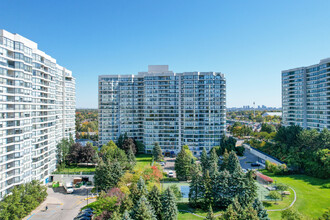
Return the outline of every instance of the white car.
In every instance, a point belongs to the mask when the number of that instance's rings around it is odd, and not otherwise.
[[[165,166],[165,162],[160,162],[161,167],[162,166]]]
[[[168,177],[174,177],[174,172],[173,171],[169,171],[168,173]]]

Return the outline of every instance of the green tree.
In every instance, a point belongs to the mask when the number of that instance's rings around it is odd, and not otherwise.
[[[211,204],[209,207],[208,215],[207,213],[206,219],[209,220],[216,220],[217,219],[214,215]]]
[[[174,194],[170,188],[167,188],[164,192],[162,198],[162,213],[163,219],[170,220],[175,220],[177,219],[178,211],[176,202],[176,198]]]
[[[60,168],[64,168],[66,164],[66,158],[69,152],[70,144],[68,139],[64,138],[57,144],[57,149],[56,153],[58,165]]]
[[[214,197],[212,188],[212,184],[211,179],[209,175],[209,171],[207,170],[205,174],[203,175],[204,185],[204,199],[203,204],[204,210],[206,210],[210,207],[209,206],[213,204]]]
[[[124,140],[126,140],[128,137],[126,131],[124,135],[122,134],[121,133],[117,141],[116,145],[121,149],[122,149],[122,144],[123,146]]]
[[[259,199],[255,199],[252,206],[253,206],[253,209],[257,211],[257,215],[259,219],[260,220],[270,220],[270,217],[269,219],[267,211],[264,207],[262,203]]]
[[[161,148],[157,142],[154,144],[153,152],[153,156],[155,161],[159,161],[163,160],[163,157]]]
[[[127,155],[130,149],[133,151],[133,154],[136,154],[136,146],[134,141],[133,138],[126,138],[121,145],[120,149],[124,150]]]
[[[153,208],[155,212],[157,219],[161,219],[162,207],[161,198],[161,194],[157,186],[153,186],[152,190],[148,193],[148,200],[150,204]]]
[[[208,170],[209,165],[208,167],[208,156],[205,148],[203,148],[203,150],[201,154],[201,164],[203,172],[204,173],[207,168]]]
[[[275,127],[273,125],[265,123],[262,123],[260,132],[266,132],[270,134],[271,133],[276,131]]]
[[[145,146],[142,142],[138,141],[135,141],[135,144],[137,149],[137,153],[141,154],[145,152]]]
[[[269,198],[276,201],[280,199],[281,199],[281,195],[277,192],[275,191],[271,191],[268,195]]]
[[[119,162],[122,168],[125,169],[129,169],[130,167],[129,163],[128,162],[127,156],[125,152],[117,147],[115,143],[113,141],[109,141],[107,145],[103,145],[100,151],[100,157],[104,160],[102,161],[107,161],[109,160],[114,162],[115,161]]]
[[[209,168],[210,176],[213,177],[218,171],[218,166],[219,158],[217,154],[215,149],[213,147],[210,154],[210,155],[208,159]]]
[[[190,183],[189,192],[189,204],[194,207],[197,207],[201,200],[202,200],[204,193],[204,187],[203,178],[202,178],[200,165],[195,163],[193,166],[192,173],[192,179]]]
[[[180,152],[178,154],[175,161],[175,167],[176,175],[179,180],[187,180],[191,179],[192,160],[192,159],[188,154],[184,147],[182,147]]]
[[[116,186],[119,180],[123,175],[124,173],[122,168],[119,162],[110,162],[109,160],[105,163],[101,160],[95,170],[94,178],[95,184],[96,187],[101,190],[107,190],[112,188]]]
[[[133,211],[133,215],[135,220],[156,220],[156,216],[152,207],[149,203],[145,196],[143,194],[134,208]]]
[[[182,199],[182,194],[180,189],[179,188],[176,184],[174,184],[170,186],[171,189],[175,196],[178,202],[179,200],[180,202],[181,197]]]
[[[131,169],[133,169],[136,164],[136,159],[134,154],[131,148],[127,151],[129,152],[127,154],[128,162],[130,165]]]
[[[146,187],[144,179],[141,177],[140,177],[137,183],[137,188],[139,192],[140,198],[142,195],[147,196],[148,192]]]
[[[303,218],[299,212],[293,208],[292,207],[290,208],[285,210],[281,212],[281,219],[288,220],[302,220]]]
[[[133,220],[130,215],[128,211],[126,210],[125,210],[123,215],[122,220]]]
[[[222,170],[222,171],[226,169],[227,170],[228,170],[229,160],[229,155],[227,149],[224,150],[224,151],[222,160],[220,164],[220,170]]]

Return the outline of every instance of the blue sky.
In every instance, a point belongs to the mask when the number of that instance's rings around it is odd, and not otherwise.
[[[242,0],[221,1],[201,0],[197,1],[191,0],[145,0],[91,1],[75,0],[37,1],[1,0],[0,28],[26,37],[38,43],[40,49],[55,58],[59,64],[71,70],[76,78],[77,107],[90,107],[97,108],[97,85],[98,75],[107,74],[135,74],[140,71],[146,71],[148,64],[168,64],[173,72],[194,71],[215,71],[225,73],[227,81],[227,107],[250,105],[255,101],[256,105],[281,106],[281,70],[318,63],[320,59],[330,57],[330,0],[292,0],[288,1]]]

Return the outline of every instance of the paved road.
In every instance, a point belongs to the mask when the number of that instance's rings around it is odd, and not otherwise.
[[[53,189],[52,187],[47,189],[48,196],[46,200],[29,216],[24,219],[25,220],[71,220],[76,217],[80,210],[83,206],[87,205],[87,200],[84,199],[87,198],[87,189],[89,193],[93,187],[86,187],[84,186],[80,188],[75,190],[73,194],[66,194],[65,190],[61,187]],[[90,199],[89,202],[90,203],[96,200],[94,199]],[[45,207],[48,206],[48,210],[46,212]]]
[[[174,167],[175,169],[175,158],[167,157],[164,158],[164,159],[166,163],[164,167],[164,170],[167,174],[169,171],[173,171],[174,175],[174,178],[176,178],[176,173]]]

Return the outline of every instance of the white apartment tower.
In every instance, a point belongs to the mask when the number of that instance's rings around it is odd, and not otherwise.
[[[320,131],[324,128],[330,129],[330,58],[323,59],[317,64],[305,67],[301,67],[282,71],[282,97],[283,119],[283,123],[285,126],[294,125],[298,125],[307,129],[316,129]]]
[[[61,139],[75,133],[75,80],[72,75],[72,72],[57,64],[56,60],[38,49],[37,44],[17,34],[13,34],[4,30],[0,30],[0,199],[9,192],[13,186],[30,181],[34,179],[47,182],[50,174],[56,167],[56,143]]]
[[[225,118],[226,114],[226,83],[224,74],[213,72],[192,72],[176,73],[169,71],[167,65],[150,65],[147,72],[139,72],[138,75],[105,75],[99,76],[99,138],[100,144],[105,144],[111,140],[116,141],[120,134],[127,133],[129,137],[133,137],[142,142],[146,145],[146,150],[150,152],[155,142],[158,142],[164,151],[177,153],[183,145],[188,145],[195,155],[199,155],[203,148],[209,150],[214,146],[219,146],[221,137],[225,134],[226,122]]]

